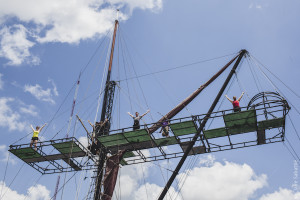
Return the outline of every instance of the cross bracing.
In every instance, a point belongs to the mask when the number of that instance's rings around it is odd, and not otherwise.
[[[265,101],[268,106],[266,111],[266,107],[260,105],[259,107],[242,107],[242,112],[234,112],[231,110],[225,110],[213,112],[209,120],[212,120],[213,127],[205,129],[203,131],[189,154],[190,156],[194,155],[221,151],[241,148],[284,141],[285,125],[285,117],[289,108],[285,100]],[[110,135],[100,136],[97,139],[108,153],[113,154],[121,150],[127,150],[121,163],[123,165],[128,165],[182,157],[186,149],[197,130],[205,114],[170,120],[170,137],[164,137],[157,131],[150,135],[147,128],[154,124],[144,124],[140,130],[132,131],[132,127],[115,130],[110,131]],[[94,155],[75,138],[65,138],[62,139],[39,142],[37,151],[29,147],[29,144],[14,145],[10,147],[10,152],[12,153],[37,170],[45,174],[94,169],[97,160]],[[89,164],[80,163],[77,159],[84,157],[88,160]],[[146,154],[142,152],[148,148],[156,153]],[[58,160],[62,160],[68,165],[62,165]],[[268,116],[273,118],[266,118],[266,112]]]
[[[31,166],[43,174],[47,174],[77,171],[83,170],[89,168],[96,162],[96,158],[91,154],[89,150],[82,145],[75,137],[69,138],[59,139],[41,142],[38,142],[38,147],[36,151],[28,145],[30,144],[11,145],[9,151],[29,165]],[[91,162],[90,164],[86,163],[83,164],[79,159],[84,157],[88,157]],[[67,165],[63,164],[59,160],[63,160]]]

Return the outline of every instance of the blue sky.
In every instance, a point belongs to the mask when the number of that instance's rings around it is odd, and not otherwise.
[[[120,89],[116,94],[113,129],[131,126],[132,120],[126,113],[137,111],[143,114],[148,108],[152,111],[143,119],[148,124],[160,118],[160,113],[166,113],[207,80],[239,51],[244,48],[299,95],[299,39],[300,2],[296,0],[285,1],[279,0],[215,1],[165,1],[161,0],[125,1],[112,0],[66,1],[28,1],[12,0],[8,2],[0,0],[0,94],[0,169],[3,190],[7,191],[3,199],[48,199],[53,196],[57,175],[44,175],[35,183],[40,176],[37,171],[25,165],[14,182],[10,184],[23,163],[13,155],[9,156],[8,168],[4,181],[4,171],[8,158],[8,146],[23,137],[18,143],[28,143],[30,139],[30,124],[34,125],[48,123],[41,135],[43,140],[51,139],[61,128],[65,127],[55,138],[65,137],[75,90],[74,86],[81,70],[83,71],[78,95],[75,113],[79,115],[88,127],[87,120],[94,121],[97,105],[97,96],[99,92],[114,20],[116,16],[116,11],[119,7],[120,33],[117,37],[112,79],[118,80],[198,62],[197,64],[157,74],[120,82]],[[279,143],[192,157],[187,160],[195,163],[190,169],[190,175],[177,199],[197,200],[200,196],[204,199],[300,199],[299,187],[291,186],[300,179],[294,173],[298,171],[294,159],[287,149],[288,144]],[[115,196],[122,199],[148,199],[155,199],[164,185],[164,177],[171,173],[154,165],[144,164],[121,168],[120,181],[122,187]],[[225,78],[223,74],[177,117],[205,113]],[[240,105],[246,106],[250,98],[258,92],[245,60],[238,75],[246,93]],[[268,72],[270,78],[296,108],[292,108],[290,116],[297,130],[299,117],[299,98]],[[299,153],[299,140],[289,119],[286,126],[286,135],[296,152]],[[63,199],[75,199],[76,183],[80,183],[83,175],[79,174],[65,188]],[[265,90],[273,89],[256,67],[261,87]],[[76,131],[69,132],[84,141],[85,133],[81,126],[76,126]],[[241,92],[236,80],[227,95],[238,96]],[[173,169],[179,160],[171,160],[170,162],[163,161],[158,164]],[[89,183],[87,179],[83,184],[79,197],[82,199]],[[223,101],[221,109],[231,108],[229,102]],[[104,41],[98,51],[95,49]],[[124,71],[124,58],[127,65]],[[201,62],[208,59],[214,59],[208,62]],[[75,126],[74,119],[71,127]]]

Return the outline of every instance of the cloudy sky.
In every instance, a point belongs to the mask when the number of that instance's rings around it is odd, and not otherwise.
[[[271,71],[266,73],[292,106],[286,125],[286,142],[192,157],[188,159],[167,196],[167,199],[190,200],[198,199],[217,200],[253,200],[289,200],[300,199],[297,157],[300,151],[300,140],[294,127],[299,130],[300,100],[299,78],[300,74],[299,64],[300,42],[299,36],[300,2],[296,0],[248,0],[244,1],[230,0],[197,1],[161,0],[43,0],[12,0],[8,1],[0,0],[0,145],[0,199],[6,200],[13,199],[45,200],[53,197],[57,175],[42,175],[7,152],[9,145],[29,143],[31,137],[30,124],[34,125],[48,124],[41,134],[41,139],[62,138],[67,134],[76,136],[82,143],[86,143],[84,129],[72,120],[71,128],[67,129],[76,88],[76,82],[80,74],[80,84],[74,113],[79,115],[89,129],[88,120],[93,121],[99,118],[97,98],[101,92],[103,77],[108,58],[108,50],[115,20],[117,16],[120,22],[115,51],[112,80],[120,80],[113,110],[113,128],[129,127],[133,120],[125,113],[129,112],[152,110],[142,121],[148,123],[154,122],[185,98],[242,49],[247,49],[250,54]],[[171,172],[165,169],[174,169],[179,160],[173,160],[122,167],[114,199],[156,199]],[[255,89],[275,90],[257,68],[258,80],[252,80],[245,60],[238,76],[246,94],[241,102],[241,106],[246,106],[250,98],[259,92]],[[64,186],[64,195],[61,191],[56,199],[83,199],[88,190],[90,173],[80,172]],[[178,117],[204,114],[226,76],[222,76],[190,105]],[[238,95],[242,92],[237,82],[233,82],[232,87],[228,92],[229,96]],[[231,105],[223,99],[219,109],[228,109]],[[137,80],[130,77],[142,76]],[[66,180],[71,177],[72,173],[66,176]],[[163,71],[150,75],[143,75]]]

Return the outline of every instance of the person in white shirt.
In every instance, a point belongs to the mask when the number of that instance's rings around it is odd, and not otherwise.
[[[150,112],[150,110],[147,110],[147,112],[141,115],[140,116],[138,112],[135,112],[135,115],[137,116],[133,116],[129,111],[128,114],[133,118],[134,122],[133,127],[133,131],[140,129],[140,119],[146,115],[146,114]]]

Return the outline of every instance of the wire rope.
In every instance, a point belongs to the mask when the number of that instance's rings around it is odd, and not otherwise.
[[[286,148],[291,155],[298,164],[300,164],[299,160],[297,158],[287,146],[283,141],[284,148],[285,146]]]
[[[137,76],[138,77],[131,77],[126,80],[133,79],[134,79],[150,75],[164,72],[170,71],[172,70],[186,67],[198,64],[211,61],[227,57],[237,54],[235,53],[231,53],[231,54],[220,56],[208,59],[198,61],[194,61],[196,62],[181,65],[166,69],[155,72],[145,74]],[[130,42],[129,37],[126,37],[126,40],[127,38]],[[121,80],[118,81],[125,81],[125,79]],[[124,33],[123,33],[125,36],[127,35]],[[136,52],[138,52],[137,50]]]
[[[121,40],[120,40],[122,52],[123,57],[124,69],[126,64],[126,66],[132,66],[129,64],[128,57],[130,60],[130,57],[125,53],[128,51],[124,51],[127,49],[128,50],[125,42],[121,34],[120,33]],[[134,83],[134,80],[131,80],[132,84],[132,87],[134,92],[136,96],[136,100],[140,103],[141,102],[139,96],[141,95],[138,95],[137,90]],[[130,73],[131,72],[131,68],[129,67],[126,68],[128,69]],[[133,66],[132,69],[134,70]],[[126,69],[123,70],[126,71]],[[131,99],[130,102],[132,101]]]
[[[234,74],[236,78],[238,84],[241,92],[245,92],[246,94],[246,96],[248,100],[249,102],[251,98],[249,97],[248,93],[245,88],[241,81],[239,80],[238,76],[238,72],[235,72]],[[242,60],[241,65],[242,65],[244,60]],[[241,68],[238,69],[238,70],[239,71]]]
[[[83,73],[87,68],[87,67],[93,58],[96,54],[99,48],[101,47],[104,40],[104,38],[92,56],[89,60],[85,67],[82,71]],[[52,121],[56,115],[57,113],[60,109],[62,105],[65,101],[65,100],[63,102],[56,113],[55,114],[51,121],[52,123]],[[71,91],[75,85],[75,83],[69,93],[65,99],[69,96],[69,95]],[[76,123],[75,125],[73,135],[74,137],[75,131]],[[107,34],[107,36],[109,32],[108,30]],[[54,136],[55,137],[57,134]],[[45,131],[44,132],[45,134]],[[63,192],[62,193],[63,195]]]
[[[257,66],[257,62],[256,65],[260,70],[261,72],[271,85],[274,89],[275,91],[279,93],[279,95],[281,95],[286,99],[288,100],[284,94],[284,93],[280,91],[278,87],[276,87],[276,86],[270,79],[267,75],[261,68],[258,64]],[[289,101],[289,104],[293,105],[292,106],[299,115],[300,115],[300,111],[298,110],[296,106]]]
[[[90,78],[89,81],[88,86],[86,90],[84,96],[84,100],[87,96],[87,94],[91,86],[93,81],[95,78],[97,73],[96,73],[100,66],[100,64],[102,57],[100,56],[98,63],[97,65],[96,63],[97,68],[96,66],[93,72],[91,80]],[[82,108],[82,105],[81,105],[78,110],[78,112],[80,112]],[[109,43],[107,43],[107,45],[103,50],[104,52],[104,49],[108,48]],[[100,96],[101,96],[102,92],[99,94],[97,95]],[[103,53],[99,54],[102,55],[102,54]],[[100,89],[102,87],[101,85]]]
[[[175,103],[172,98],[171,98],[169,93],[158,78],[157,79],[156,73],[149,73],[149,75],[153,75],[156,80],[156,84],[157,82],[159,86],[163,89],[165,95],[166,93],[167,97],[173,105],[174,108],[176,106]],[[137,53],[142,60],[145,64],[147,67],[147,69],[150,69],[151,67],[148,63],[138,51],[134,48]],[[127,74],[125,78],[126,83],[128,83],[128,81]],[[189,108],[185,107],[186,110],[192,115],[192,113],[187,109]],[[179,114],[182,115],[181,111]],[[134,45],[131,46],[135,47]],[[126,73],[126,69],[125,72]],[[126,34],[125,35],[126,37]]]
[[[135,79],[138,81],[138,85],[142,93],[143,98],[146,104],[146,105],[148,108],[149,110],[149,105],[146,98],[142,88],[141,84],[139,80],[139,78]],[[129,60],[131,64],[132,65],[128,65],[133,67],[132,68],[134,72],[135,75],[137,76],[137,75],[132,59],[130,54],[128,53]],[[127,52],[129,52],[127,45],[124,39],[123,39]],[[151,116],[152,121],[154,121],[153,118],[152,113],[150,113],[150,118]],[[137,94],[137,99],[140,104],[140,101],[138,97],[138,96]],[[146,124],[143,118],[142,119],[143,123]],[[154,145],[152,141],[151,143],[154,148]],[[163,177],[163,173],[161,169],[160,170],[162,174]],[[154,153],[156,156],[155,150]],[[127,54],[122,54],[125,55]],[[135,90],[135,87],[134,88]],[[135,91],[136,93],[136,90]]]
[[[101,96],[100,92],[106,87],[106,82],[104,87],[104,85],[105,75],[106,77],[108,67],[109,57],[109,51],[107,51],[107,53],[105,65],[103,72],[101,84],[98,97],[98,105],[96,111],[94,122],[96,122],[98,113],[99,111],[100,106],[101,102]],[[109,44],[111,43],[113,35],[112,34],[110,38],[110,42]]]
[[[5,182],[7,171],[9,161],[10,155],[9,153],[8,155],[6,165],[4,172],[4,176],[2,185],[0,195],[0,197],[2,197],[3,187],[4,189]]]
[[[160,171],[161,171],[164,182],[166,183],[166,182],[163,175],[161,168],[161,166],[157,164],[155,165],[158,165],[160,167]],[[122,87],[119,87],[121,92],[125,93],[127,92],[125,92],[120,88]],[[139,102],[138,105],[140,105],[142,107]],[[145,123],[145,122],[144,121],[144,123]]]
[[[257,59],[252,55],[253,58],[264,68],[272,75],[279,81],[289,90],[296,96],[299,98],[300,98],[300,95],[298,94],[293,90],[286,84],[276,75],[264,65]]]
[[[177,198],[178,195],[182,189],[183,186],[189,176],[189,175],[191,171],[190,169],[194,168],[195,165],[197,160],[198,160],[199,155],[196,155],[192,158],[191,158],[186,166],[184,171],[187,173],[184,173],[184,174],[179,181],[179,182],[183,182],[182,183],[180,186],[178,183],[178,192],[175,198]],[[235,72],[235,75],[231,81],[231,84],[230,82],[228,89],[227,87],[227,92],[229,91],[231,87],[234,82],[235,78],[236,79],[238,83],[238,78]],[[219,110],[224,100],[224,96],[223,99],[217,110]],[[208,127],[210,127],[213,121],[214,120],[212,120]]]
[[[250,63],[250,59],[248,55],[246,58],[246,59],[248,66],[248,67],[250,71],[255,84],[258,91],[261,92],[262,91],[259,87],[257,80],[256,81],[257,75],[255,77],[255,75],[252,68],[253,68],[251,64]]]
[[[297,137],[299,140],[300,142],[300,137],[296,128],[289,114],[288,115],[288,116],[292,125],[295,132],[297,136]]]
[[[37,185],[41,178],[42,178],[43,174],[42,175],[41,174],[37,180],[36,180],[34,185],[32,186],[35,187]],[[24,200],[26,200],[29,196],[29,195],[32,190],[29,190],[27,195],[25,196]]]
[[[84,176],[83,172],[82,170],[80,177],[80,181],[81,179],[79,187],[75,187],[78,189],[76,189],[76,193],[75,200],[78,200],[79,199],[79,195],[81,190],[82,185],[84,180],[82,179],[84,179],[83,174]],[[88,172],[86,171],[85,171],[86,173]]]
[[[287,149],[290,154],[299,165],[300,163],[297,158],[296,158],[292,152],[283,141],[283,146]]]
[[[292,150],[292,151],[295,155],[297,158],[299,162],[300,160],[299,156],[291,144],[287,137],[285,137],[285,138],[289,145]]]
[[[124,72],[126,80],[127,78],[128,77],[127,75],[127,71],[125,65],[125,57],[123,51],[124,53],[123,46],[123,45],[120,39],[120,33],[119,35],[119,39],[120,43],[119,47],[120,46],[122,51],[121,51],[123,56],[122,57]],[[130,111],[133,112],[133,110],[131,100],[129,87],[128,82],[128,81],[127,79],[126,81],[127,90],[129,95],[130,109]]]
[[[146,193],[147,200],[149,199],[148,191],[146,185],[145,176],[144,172],[143,165],[140,165],[142,170],[143,180]]]
[[[247,57],[250,64],[250,69],[253,74],[253,77],[254,75],[256,82],[257,80],[258,87],[261,88],[257,90],[259,91],[263,91],[263,89],[262,85],[263,85],[260,80],[257,73],[258,73],[257,70],[255,70],[259,67],[256,67],[256,69],[253,67],[258,65],[256,65],[256,64],[249,53],[246,55],[248,55]]]
[[[24,162],[14,177],[12,181],[11,181],[3,195],[1,196],[1,200],[3,198],[9,189],[10,187],[13,183],[20,172],[23,167],[24,167],[25,163],[26,162]]]

